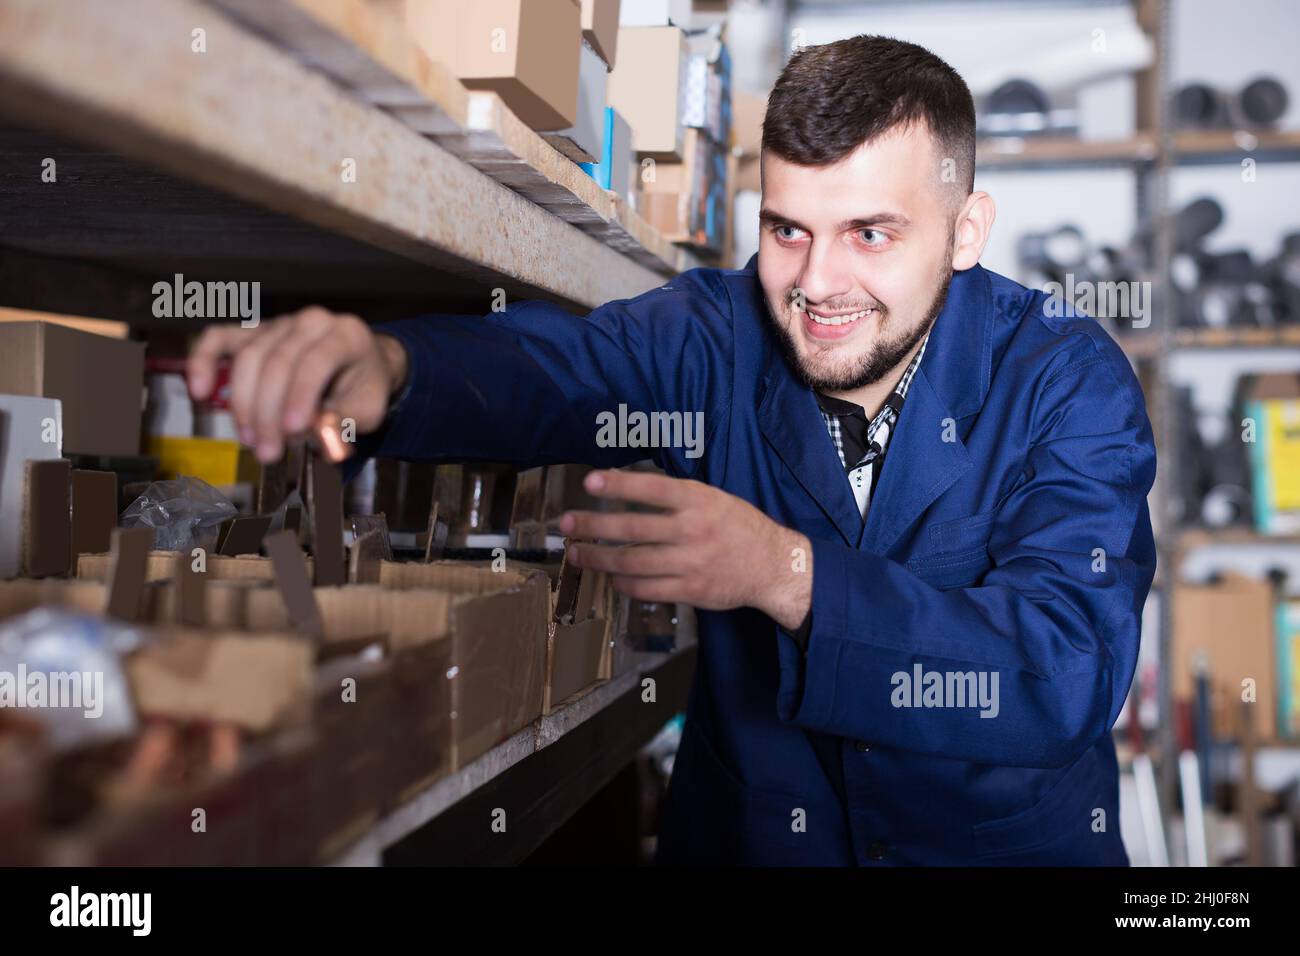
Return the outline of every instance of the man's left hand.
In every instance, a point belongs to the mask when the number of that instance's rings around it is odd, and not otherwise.
[[[637,599],[654,602],[683,602],[702,609],[727,610],[748,605],[764,612],[789,631],[798,628],[810,607],[812,591],[812,547],[805,535],[776,523],[746,501],[701,482],[642,472],[607,470],[590,472],[583,485],[593,496],[653,506],[661,513],[571,511],[562,516],[559,530],[568,537],[585,540],[569,545],[568,559],[581,568],[610,572],[615,589]],[[628,542],[632,547],[592,543],[586,539]]]

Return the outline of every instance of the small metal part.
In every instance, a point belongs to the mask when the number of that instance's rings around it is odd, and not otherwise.
[[[351,443],[344,440],[342,419],[336,412],[324,411],[317,418],[310,436],[316,446],[331,463],[338,464],[350,457],[352,453]]]

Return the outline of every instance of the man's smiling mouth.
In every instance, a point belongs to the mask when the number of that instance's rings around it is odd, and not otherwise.
[[[806,314],[812,318],[817,324],[827,326],[836,326],[850,324],[873,313],[876,309],[871,308],[848,313],[841,313],[828,315],[820,314],[812,310],[806,310]]]

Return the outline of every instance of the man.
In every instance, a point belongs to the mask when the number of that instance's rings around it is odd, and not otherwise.
[[[670,476],[600,470],[588,479],[593,494],[655,506],[657,513],[566,514],[561,527],[568,537],[636,543],[636,547],[578,544],[571,551],[580,566],[611,571],[616,588],[642,600],[687,602],[700,609],[699,664],[660,830],[661,862],[792,864],[1127,864],[1119,832],[1116,758],[1110,735],[1136,666],[1140,610],[1152,580],[1155,555],[1145,500],[1156,464],[1142,396],[1123,354],[1095,323],[977,265],[994,220],[994,200],[973,188],[974,108],[963,80],[924,48],[880,37],[856,37],[796,54],[772,91],[763,128],[761,250],[746,270],[694,270],[647,294],[576,317],[551,304],[523,303],[487,317],[428,316],[370,330],[360,319],[311,310],[249,330],[209,328],[189,362],[193,394],[208,394],[219,357],[234,355],[232,405],[245,439],[268,461],[324,407],[356,420],[366,453],[426,460],[580,461],[608,469],[651,455]],[[702,414],[703,448],[610,447],[597,426],[623,405],[630,411]]]

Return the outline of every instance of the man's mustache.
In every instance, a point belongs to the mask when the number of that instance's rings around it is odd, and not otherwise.
[[[811,306],[819,311],[841,314],[875,309],[883,313],[888,310],[879,302],[875,301],[856,303],[822,303],[810,304],[805,299],[801,301],[799,289],[795,288],[786,294],[785,305],[792,310],[797,308],[805,310]]]

